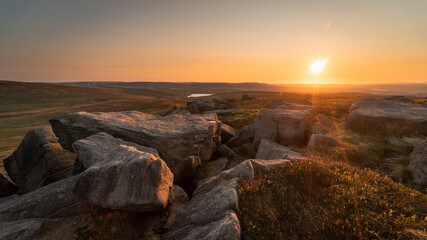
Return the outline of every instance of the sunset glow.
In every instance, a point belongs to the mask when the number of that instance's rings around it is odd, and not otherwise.
[[[310,71],[315,75],[316,75],[322,72],[325,66],[329,59],[324,59],[322,60],[317,60],[313,61],[313,62],[310,66]]]
[[[325,2],[311,0],[307,2],[281,1],[249,1],[237,0],[220,2],[187,0],[183,1],[133,1],[124,3],[110,0],[79,1],[49,0],[35,1],[0,1],[0,59],[0,79],[30,81],[152,81],[304,83],[315,74],[320,74],[322,64],[314,64],[315,71],[307,71],[307,60],[314,56],[327,56],[334,61],[333,67],[327,67],[320,75],[329,82],[347,84],[409,82],[427,82],[427,14],[427,0],[403,1],[345,1]]]

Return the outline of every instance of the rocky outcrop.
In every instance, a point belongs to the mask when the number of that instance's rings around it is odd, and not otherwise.
[[[142,151],[132,146],[118,145],[107,153],[103,158],[99,160],[82,173],[75,186],[73,192],[90,203],[104,208],[113,209],[118,209],[132,211],[152,211],[164,209],[167,205],[170,188],[173,184],[173,175],[162,159],[152,153]]]
[[[226,142],[224,143],[229,147],[235,147],[249,142],[253,142],[255,135],[255,130],[253,126],[252,125],[248,125],[244,127],[243,127],[241,131],[234,137],[233,137]]]
[[[52,218],[74,216],[78,214],[76,206],[82,200],[71,192],[79,176],[77,175],[56,182],[20,196],[0,203],[0,222],[6,222],[30,218]]]
[[[424,188],[426,188],[427,186],[427,137],[421,144],[414,149],[410,156],[411,160],[409,166],[412,170],[413,176],[414,181]]]
[[[270,160],[275,159],[286,159],[291,161],[292,162],[302,159],[303,157],[302,155],[289,149],[289,148],[276,143],[266,139],[262,139],[256,155],[255,158],[258,159]]]
[[[338,126],[334,120],[327,116],[321,114],[317,116],[318,120],[314,125],[313,125],[311,133],[314,134],[322,134],[324,135],[337,129]]]
[[[393,128],[403,133],[414,133],[427,134],[427,108],[419,107],[416,105],[411,105],[401,104],[397,102],[387,100],[365,99],[355,102],[351,107],[349,116],[346,124],[346,128],[355,131],[372,131],[372,129],[381,129],[386,131],[390,128]]]
[[[287,103],[288,104],[281,105],[273,109],[268,110],[261,115],[257,116],[252,125],[254,132],[254,137],[253,144],[258,147],[262,139],[267,139],[286,146],[291,145],[300,145],[304,143],[307,137],[308,132],[313,122],[315,113],[314,108],[310,106]]]
[[[128,142],[118,138],[116,138],[106,133],[102,132],[90,136],[84,139],[79,140],[73,143],[72,147],[76,156],[76,160],[81,165],[83,169],[86,169],[98,162],[104,160],[105,157],[111,150],[120,145],[124,145],[134,147],[138,150],[144,152],[150,153],[158,157],[159,157],[157,150],[147,147],[141,146],[132,142]]]
[[[17,186],[12,183],[6,178],[1,174],[0,175],[0,198],[6,197],[11,195],[17,192],[18,190]]]
[[[161,157],[175,175],[175,180],[180,180],[181,176],[178,174],[180,167],[182,161],[190,156],[199,156],[203,164],[208,161],[219,144],[220,136],[221,123],[215,114],[192,115],[176,114],[162,117],[134,111],[128,111],[124,112],[94,113],[81,112],[68,114],[62,117],[50,120],[53,130],[58,137],[62,146],[67,149],[72,150],[71,145],[78,140],[100,132],[105,132],[115,137],[144,146],[156,149]]]
[[[332,149],[337,146],[339,146],[339,142],[334,138],[320,134],[312,134],[310,138],[309,142],[307,146],[307,151],[310,153],[324,152],[328,152]]]
[[[167,213],[168,211],[168,217],[163,227],[166,229],[170,229],[172,221],[173,221],[178,213],[184,206],[187,202],[188,202],[189,198],[185,191],[180,187],[177,185],[173,185],[170,191],[169,197],[168,200]]]
[[[203,184],[205,182],[210,178],[220,173],[225,170],[229,164],[229,160],[225,157],[221,157],[221,158],[209,162],[205,164],[200,168],[195,176],[196,185],[199,186]]]
[[[26,134],[17,150],[9,157],[4,160],[4,166],[9,176],[17,185],[22,193],[26,193],[34,190],[51,183],[65,178],[69,176],[75,160],[74,154],[68,151],[63,149],[59,143],[57,138],[50,127],[41,128],[35,129]]]
[[[182,209],[172,223],[172,227],[170,231],[164,235],[162,239],[166,240],[191,239],[204,239],[208,240],[221,239],[240,239],[241,233],[240,228],[240,224],[235,212],[238,211],[238,201],[237,190],[238,182],[253,179],[256,172],[266,172],[275,167],[285,164],[291,163],[286,160],[247,160],[231,169],[212,177],[194,191],[193,197]]]
[[[43,240],[59,239],[64,240],[72,240],[76,239],[76,231],[80,228],[84,227],[84,224],[78,215],[74,217],[70,217],[53,219],[47,219],[39,218],[18,220],[10,222],[4,222],[0,223],[0,239],[11,240],[32,240],[36,239]]]
[[[226,142],[237,135],[237,131],[232,127],[226,124],[222,123],[221,126],[221,141],[225,143]]]
[[[187,104],[187,108],[191,114],[198,114],[209,111],[213,111],[215,108],[215,101],[212,99],[201,99],[193,102],[188,102]]]

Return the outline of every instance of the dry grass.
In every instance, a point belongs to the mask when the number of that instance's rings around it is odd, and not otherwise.
[[[374,172],[361,170],[344,163],[317,158],[302,161],[281,167],[250,182],[241,184],[239,190],[239,218],[242,224],[243,239],[422,239],[426,236],[427,220],[427,197],[419,192],[408,188]]]

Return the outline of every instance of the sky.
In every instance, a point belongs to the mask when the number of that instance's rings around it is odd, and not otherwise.
[[[262,1],[248,0],[159,0],[141,1],[121,0],[0,0],[0,79],[6,80],[59,82],[64,81],[168,81],[191,82],[260,82],[284,84],[289,83],[338,83],[347,84],[427,82],[427,0],[361,0],[355,1],[335,0],[308,0],[304,1],[266,0]],[[310,63],[320,59],[328,59],[324,71],[317,75],[310,73]]]

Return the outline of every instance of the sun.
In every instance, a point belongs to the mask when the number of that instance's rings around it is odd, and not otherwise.
[[[315,60],[310,66],[310,71],[315,75],[316,75],[323,71],[324,68],[329,59],[318,59],[320,60]]]

